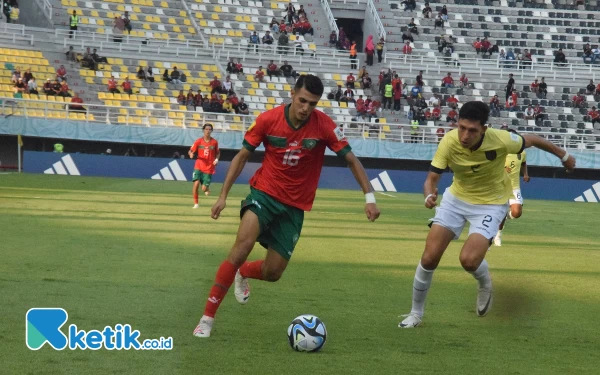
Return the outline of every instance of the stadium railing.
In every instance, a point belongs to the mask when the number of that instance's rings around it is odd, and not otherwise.
[[[188,15],[188,18],[191,22],[196,31],[197,35],[201,38],[203,43],[206,48],[208,48],[208,43],[204,35],[204,34],[196,21],[196,18],[194,17],[190,8],[185,0],[181,0],[181,2],[186,11]]]
[[[374,0],[367,0],[367,11],[371,13],[371,15],[375,21],[375,25],[377,29],[379,38],[383,38],[386,36],[386,32],[382,22],[380,18],[379,13],[373,1]]]
[[[26,42],[30,45],[34,45],[35,38],[33,34],[26,33],[26,29],[24,25],[4,23],[0,25],[0,41],[9,41],[13,44],[20,44],[20,42]]]
[[[336,18],[333,15],[333,14],[329,5],[329,0],[321,0],[322,9],[323,8],[327,18],[330,27],[335,33],[336,37],[339,37],[339,29],[336,22]]]
[[[258,53],[248,52],[245,48],[238,50],[229,50],[225,49],[221,50],[216,50],[215,59],[222,61],[228,60],[231,57],[245,61],[249,58],[260,62],[273,60],[280,63],[286,60],[290,57],[298,58],[298,61],[294,60],[294,64],[301,66],[309,65],[310,66],[315,66],[338,67],[336,68],[346,67],[350,64],[349,55],[346,53],[337,53],[333,52],[324,56],[317,54],[314,58],[309,54],[296,54],[291,48],[289,54],[280,54],[274,53],[269,49],[261,49]]]
[[[479,58],[462,58],[458,60],[453,58],[435,55],[435,56],[420,54],[403,54],[385,53],[385,61],[391,69],[408,67],[412,70],[425,70],[425,68],[434,67],[439,73],[453,67],[462,70],[468,69],[469,71],[478,70],[480,75],[489,74],[491,70],[503,71],[522,76],[526,74],[534,76],[542,75],[556,79],[567,79],[564,74],[568,73],[572,76],[568,78],[574,81],[581,78],[577,74],[585,74],[586,79],[595,79],[595,75],[598,70],[596,65],[586,64],[569,63],[564,66],[559,66],[552,62],[532,61],[531,64],[522,65],[521,61],[515,60],[483,59]],[[456,66],[456,61],[460,64]]]
[[[212,123],[216,132],[245,132],[255,120],[255,116],[234,114],[216,113],[208,113],[176,110],[154,109],[145,109],[146,116],[137,116],[135,110],[143,110],[139,108],[128,108],[95,104],[91,105],[83,104],[86,109],[85,113],[68,110],[69,103],[64,103],[53,101],[31,100],[16,98],[0,97],[0,113],[1,117],[20,116],[27,118],[38,118],[50,120],[68,120],[89,123],[100,123],[130,126],[184,128],[200,128],[207,123]],[[453,128],[444,126],[420,125],[414,129],[409,123],[393,123],[377,122],[373,119],[369,121],[337,121],[338,125],[343,128],[347,138],[408,143],[433,144],[438,143],[441,138],[436,132],[441,128],[447,131]],[[571,133],[539,132],[523,132],[537,134],[562,147],[583,150],[600,150],[600,143],[595,136],[587,136]]]
[[[52,21],[53,12],[53,8],[52,5],[49,0],[36,0],[38,4],[42,9],[44,14],[49,21]]]

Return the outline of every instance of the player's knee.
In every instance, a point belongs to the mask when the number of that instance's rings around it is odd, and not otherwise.
[[[461,254],[459,258],[461,264],[464,270],[468,272],[472,272],[476,271],[479,266],[481,262],[481,261],[478,257],[471,255],[469,255]]]
[[[202,185],[201,188],[203,192],[206,192],[208,189],[208,187],[204,185]]]
[[[274,268],[265,268],[263,277],[265,281],[274,282],[278,281],[281,277],[283,273],[283,270],[278,269]]]
[[[439,263],[439,258],[433,256],[429,254],[425,253],[423,255],[421,259],[421,266],[427,270],[435,270],[437,267]]]

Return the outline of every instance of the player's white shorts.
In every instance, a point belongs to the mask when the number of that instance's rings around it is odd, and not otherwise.
[[[523,200],[522,196],[521,191],[520,189],[515,189],[514,188],[513,193],[515,199],[509,199],[509,205],[517,204],[522,205],[523,205]]]
[[[469,234],[478,233],[491,240],[496,235],[501,223],[506,216],[508,211],[508,204],[495,205],[471,204],[463,201],[457,198],[447,188],[444,193],[440,207],[436,207],[436,216],[432,219],[432,223],[440,225],[452,231],[455,235],[454,240],[459,238],[467,221],[470,223]]]

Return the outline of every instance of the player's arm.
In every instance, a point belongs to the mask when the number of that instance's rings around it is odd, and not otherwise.
[[[524,162],[522,163],[523,177],[523,178],[525,182],[529,182],[530,180],[530,178],[528,174],[527,164],[528,163]]]
[[[191,160],[192,159],[194,158],[194,152],[190,149],[188,152],[188,154]]]
[[[215,160],[214,159],[213,165],[217,165],[220,159],[220,149],[217,149],[217,152]]]
[[[430,209],[435,207],[436,205],[438,194],[438,187],[439,181],[441,177],[441,172],[436,170],[431,170],[435,168],[430,168],[423,188],[425,200],[425,207]]]
[[[576,161],[574,157],[570,155],[567,151],[557,146],[545,139],[539,136],[530,134],[522,135],[524,142],[524,148],[535,147],[545,151],[554,155],[560,159],[563,166],[566,168],[567,172],[571,172],[576,166]]]
[[[380,215],[380,211],[377,207],[375,200],[374,194],[371,189],[370,183],[367,175],[360,161],[351,150],[344,155],[344,158],[353,174],[356,180],[360,186],[364,194],[366,199],[365,212],[369,221],[375,221]]]
[[[247,162],[252,152],[246,148],[244,146],[233,159],[230,164],[223,184],[221,190],[221,192],[217,201],[212,208],[211,213],[211,217],[214,219],[218,219],[222,210],[225,208],[228,194],[232,186],[241,173]]]

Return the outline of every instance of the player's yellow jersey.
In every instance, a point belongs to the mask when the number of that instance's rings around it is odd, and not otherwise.
[[[526,162],[526,152],[524,151],[519,154],[508,154],[506,158],[505,165],[505,169],[509,176],[513,190],[516,189],[520,189],[520,173],[522,164]]]
[[[453,183],[450,187],[450,192],[459,199],[471,204],[505,204],[512,195],[512,189],[509,177],[504,168],[504,163],[508,154],[517,154],[523,152],[525,141],[520,135],[503,130],[487,129],[478,147],[474,150],[464,148],[460,143],[457,129],[450,131],[444,136],[439,145],[431,164],[431,171],[440,173],[448,166],[454,173]]]

